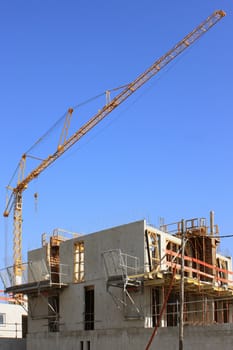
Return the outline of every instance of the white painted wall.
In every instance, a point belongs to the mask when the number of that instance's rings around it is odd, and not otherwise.
[[[3,337],[10,338],[22,338],[22,315],[26,315],[26,312],[23,307],[19,305],[9,304],[0,303],[0,313],[4,314],[5,316],[5,324],[1,325],[0,323],[0,337],[3,338]]]

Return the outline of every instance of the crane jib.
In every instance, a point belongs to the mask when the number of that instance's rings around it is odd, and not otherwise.
[[[164,55],[157,60],[146,70],[133,81],[124,88],[113,100],[108,102],[105,106],[68,139],[66,140],[70,119],[67,119],[67,124],[64,129],[64,134],[60,141],[58,149],[53,154],[42,160],[40,164],[25,177],[24,178],[25,162],[26,158],[24,154],[21,160],[21,170],[16,187],[12,189],[12,193],[8,201],[3,215],[8,216],[13,207],[14,213],[14,275],[19,278],[22,274],[21,263],[22,265],[22,248],[21,244],[22,240],[22,193],[27,187],[30,182],[37,177],[58,158],[78,141],[123,102],[150,79],[158,73],[167,65],[203,35],[223,17],[225,16],[225,12],[221,10],[216,11],[190,33],[186,36]],[[69,113],[73,113],[73,109],[69,109]]]

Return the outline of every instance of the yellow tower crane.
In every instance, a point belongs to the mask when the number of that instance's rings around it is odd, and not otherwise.
[[[111,101],[108,99],[106,104],[87,122],[74,133],[71,137],[67,138],[70,121],[73,110],[71,107],[67,113],[63,130],[58,147],[53,154],[42,160],[40,164],[26,176],[25,175],[26,153],[21,157],[17,185],[13,188],[11,188],[11,195],[7,201],[5,210],[3,214],[7,218],[13,209],[14,232],[13,233],[13,264],[14,284],[20,284],[22,275],[22,195],[31,181],[36,178],[57,159],[61,156],[87,133],[124,101],[169,63],[179,55],[187,48],[201,37],[223,17],[225,16],[225,12],[221,10],[217,10],[210,16],[179,42],[169,51],[157,60],[146,70],[130,83],[115,97]]]

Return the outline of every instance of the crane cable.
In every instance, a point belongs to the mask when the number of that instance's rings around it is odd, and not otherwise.
[[[151,336],[149,340],[145,349],[145,350],[149,350],[149,349],[156,334],[162,318],[163,314],[169,298],[170,294],[172,290],[173,284],[175,278],[176,270],[176,265],[173,270],[173,272],[172,277],[170,282],[168,291],[163,303],[162,308],[160,312],[159,317],[153,331]]]
[[[106,93],[106,91],[109,92],[118,91],[116,90],[122,89],[129,85],[130,84],[127,84],[122,86],[108,90],[107,90],[95,96],[90,98],[85,101],[75,105],[71,108],[74,110],[91,102],[105,95]],[[48,131],[43,134],[28,150],[28,151],[24,153],[27,154],[32,151],[31,150],[35,148],[35,146],[43,140],[54,128],[65,118],[66,114],[65,112],[48,130]]]
[[[46,131],[27,151],[23,154],[27,155],[41,142],[53,131],[66,116],[66,112]],[[74,106],[73,108],[74,110],[91,102],[103,96],[108,92],[108,93],[117,91],[118,90],[125,88],[130,84],[128,83],[115,88],[109,89],[105,91],[86,100],[85,101],[75,105]],[[13,181],[17,173],[20,166],[20,162],[19,162],[14,172],[13,173],[7,186],[7,188],[10,188],[11,184]]]
[[[87,104],[107,94],[108,93],[114,92],[125,88],[129,86],[131,84],[129,83],[114,88],[105,90],[105,91],[90,98],[82,102],[77,104],[72,107],[73,109],[74,110]],[[67,112],[65,112],[45,133],[25,152],[25,155],[28,155],[39,143],[43,141],[43,139],[47,137],[59,124],[66,116]],[[9,188],[15,177],[17,173],[20,166],[20,162],[19,162],[9,182],[7,187]],[[174,65],[178,64],[179,61],[183,59],[182,55],[181,57],[178,57],[177,61],[173,63],[173,65],[169,67],[167,67],[165,71],[163,73],[167,72],[174,67]],[[157,77],[157,81],[161,79],[161,75],[160,77]],[[185,52],[184,55],[189,53]],[[152,85],[152,87],[155,83],[155,81]],[[194,43],[194,45],[196,44],[198,43]]]

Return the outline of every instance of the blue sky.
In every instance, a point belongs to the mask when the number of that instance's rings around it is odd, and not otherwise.
[[[29,185],[23,196],[23,252],[25,260],[27,250],[39,247],[41,243],[41,234],[45,232],[49,234],[57,227],[76,232],[87,233],[144,218],[157,227],[161,216],[167,223],[195,217],[209,217],[209,210],[214,210],[221,234],[233,234],[232,212],[233,204],[233,140],[232,135],[233,97],[233,2],[224,0],[168,1],[163,0],[127,1],[32,0],[12,1],[0,2],[1,53],[0,57],[1,155],[0,199],[2,213],[5,206],[5,189],[21,157],[70,107],[75,106],[107,90],[129,83],[219,7],[227,12],[227,16],[179,58],[127,101]],[[97,100],[75,110],[70,131],[71,135],[85,120],[90,118],[106,102],[103,96]],[[0,224],[2,239],[0,261],[2,267],[5,261],[4,252],[7,245],[7,262],[12,263],[12,218],[7,221],[2,218]],[[32,155],[43,158],[55,151],[62,127],[61,123],[44,140],[42,144],[32,150]],[[222,241],[221,249],[223,253],[233,255],[233,239],[229,238]],[[26,172],[37,164],[28,158]],[[38,193],[38,201],[35,205],[34,193]]]

